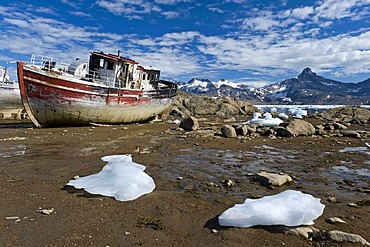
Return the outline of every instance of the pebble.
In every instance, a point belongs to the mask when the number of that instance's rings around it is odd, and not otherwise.
[[[17,220],[21,219],[17,216],[8,216],[3,219],[7,220]]]
[[[337,202],[337,198],[333,196],[329,196],[328,201],[332,203],[336,203]]]
[[[38,209],[37,212],[40,213],[47,215],[49,215],[53,213],[55,211],[54,208],[50,208],[52,209]]]
[[[338,223],[342,223],[346,224],[347,222],[343,220],[338,217],[332,217],[328,219],[327,218],[327,222],[333,224]]]

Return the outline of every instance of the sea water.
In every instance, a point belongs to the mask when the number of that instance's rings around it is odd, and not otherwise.
[[[309,115],[313,114],[316,112],[321,112],[329,109],[346,106],[347,105],[255,105],[260,111],[265,112],[275,112],[289,114],[292,109],[299,109],[306,110]],[[368,109],[370,109],[370,105],[361,105],[361,107]]]

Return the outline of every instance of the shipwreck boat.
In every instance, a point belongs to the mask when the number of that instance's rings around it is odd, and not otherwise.
[[[22,106],[19,87],[17,82],[11,81],[10,80],[7,68],[0,66],[0,119],[20,119],[22,116],[23,104]]]
[[[170,106],[177,93],[177,86],[175,82],[160,79],[160,70],[152,68],[145,68],[135,61],[121,56],[99,52],[92,52],[88,63],[77,59],[69,65],[62,61],[49,57],[37,55],[32,55],[30,63],[17,62],[19,84],[22,102],[28,116],[37,127],[64,126],[73,126],[93,124],[117,124],[139,122],[147,120],[160,114]]]

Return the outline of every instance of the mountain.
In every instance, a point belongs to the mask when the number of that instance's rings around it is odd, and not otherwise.
[[[258,101],[262,101],[262,95],[252,87],[250,87],[244,84],[237,84],[228,80],[222,79],[217,82],[213,82],[207,79],[192,78],[189,82],[185,83],[180,83],[179,88],[184,91],[191,93],[200,95],[204,95],[214,97],[222,97],[224,96],[233,97],[244,100]]]
[[[259,88],[250,87],[244,84],[237,84],[224,79],[217,82],[212,82],[207,79],[200,79],[194,78],[187,83],[179,84],[180,89],[191,93],[216,97],[225,96],[234,97],[243,100],[248,100],[262,103],[316,104],[368,104],[370,101],[370,78],[358,83],[345,83],[329,79],[319,76],[309,68],[305,68],[297,78],[291,78]]]

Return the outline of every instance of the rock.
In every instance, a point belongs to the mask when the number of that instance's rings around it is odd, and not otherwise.
[[[360,236],[356,234],[352,234],[336,230],[332,230],[334,231],[329,231],[328,234],[329,238],[335,241],[339,242],[343,242],[360,243],[364,245],[369,246],[370,246],[370,243]]]
[[[197,119],[194,117],[188,117],[190,118],[183,119],[181,122],[179,127],[185,130],[191,131],[192,130],[197,130],[199,128],[199,124]]]
[[[196,187],[193,185],[186,185],[184,188],[184,190],[190,191],[191,190],[196,190]]]
[[[196,130],[194,131],[190,131],[185,133],[186,137],[201,138],[210,138],[214,137],[215,133],[215,131],[213,130]]]
[[[325,123],[324,130],[328,130],[331,131],[335,130],[335,128],[333,124],[329,123],[327,123],[326,125]]]
[[[367,123],[370,118],[370,111],[364,108],[356,106],[347,106],[343,107],[333,108],[322,112],[317,115],[321,117],[326,120],[344,123],[358,122],[361,123]]]
[[[221,132],[223,137],[232,138],[238,137],[237,136],[235,129],[230,125],[223,125],[221,128]]]
[[[334,128],[340,130],[344,130],[348,129],[348,127],[342,124],[338,123],[333,123]]]
[[[239,125],[234,127],[237,135],[244,136],[246,136],[248,133],[248,129],[247,125]]]
[[[314,126],[310,123],[304,120],[298,119],[294,119],[294,120],[286,124],[285,131],[279,132],[278,132],[280,136],[286,137],[299,136],[308,136],[313,135],[315,134],[315,130]]]
[[[225,180],[223,180],[220,182],[224,185],[223,186],[228,188],[234,186],[235,186],[235,182],[229,179]]]
[[[255,176],[255,179],[265,186],[281,186],[287,183],[289,183],[293,181],[293,180],[289,175],[285,174],[279,174],[262,171]]]
[[[346,224],[347,222],[343,220],[338,217],[332,217],[328,219],[327,218],[327,222],[331,224],[341,223]]]
[[[178,116],[184,118],[188,115],[187,114],[181,111],[178,107],[174,106],[169,113],[170,115],[174,116]],[[189,111],[188,114],[190,115]]]
[[[248,115],[259,110],[257,108],[247,101],[242,100],[238,100],[230,97],[216,98],[191,94],[182,91],[178,91],[178,94],[173,102],[171,106],[170,113],[171,115],[174,114],[178,116],[182,116],[215,115],[222,117],[238,115]]]
[[[41,209],[41,208],[36,211],[37,212],[43,214],[49,215],[53,213],[54,212],[54,208],[48,209]]]
[[[317,238],[318,235],[320,235],[320,231],[314,227],[312,226],[301,226],[303,227],[287,228],[287,231],[286,229],[285,234],[290,234],[304,237],[305,238],[311,240]]]
[[[276,131],[273,130],[275,129],[270,128],[268,129],[267,129],[260,134],[263,136],[272,136],[276,135]]]
[[[248,132],[248,134],[252,134],[256,133],[257,129],[257,125],[246,125]]]
[[[17,216],[7,216],[3,219],[8,220],[18,220],[21,218]]]
[[[330,203],[334,203],[338,202],[338,199],[334,196],[330,196],[329,195],[328,200]]]
[[[342,133],[341,134],[344,136],[348,137],[361,138],[361,136],[357,131],[351,130],[344,130],[340,132]]]
[[[315,135],[326,135],[326,131],[324,130],[318,129],[315,131]]]

